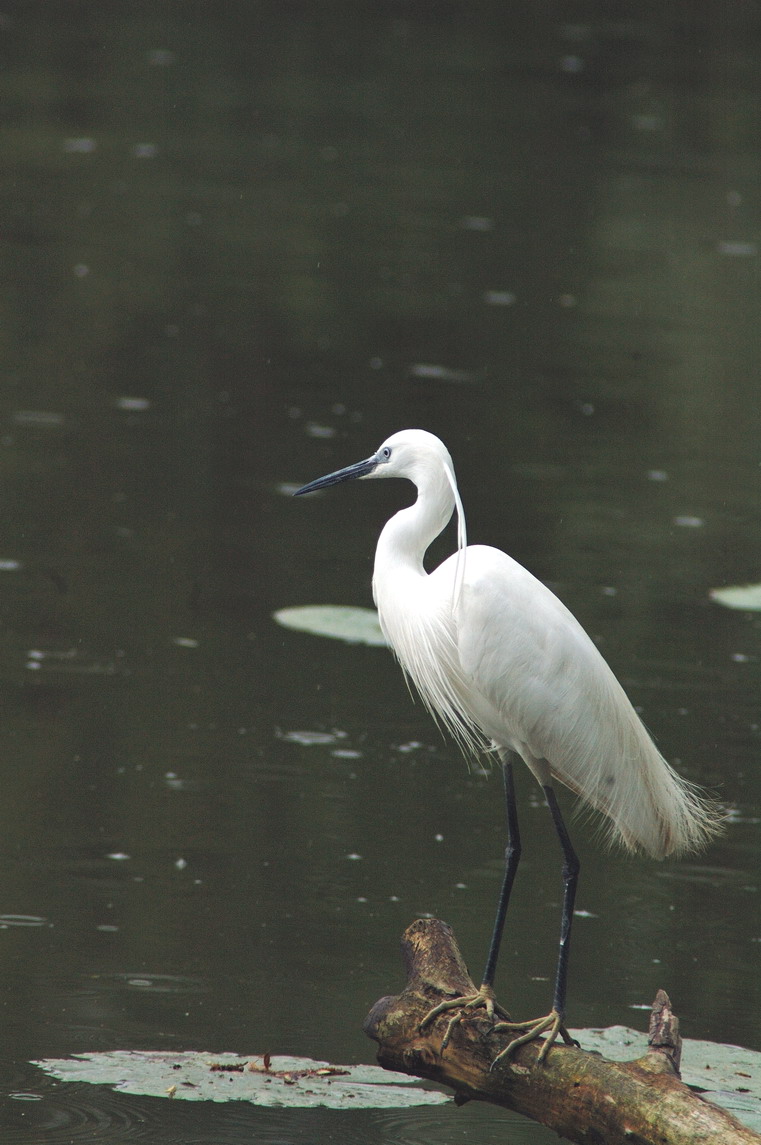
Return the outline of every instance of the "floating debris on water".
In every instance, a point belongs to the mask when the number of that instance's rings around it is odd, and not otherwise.
[[[175,60],[175,55],[173,51],[165,49],[151,49],[146,54],[146,61],[149,65],[154,66],[164,67],[172,65]]]
[[[278,738],[287,742],[297,743],[303,746],[331,745],[347,737],[347,733],[340,731],[327,732],[307,730],[298,730],[278,734]]]
[[[488,232],[493,230],[495,226],[495,222],[492,218],[485,216],[465,216],[461,221],[461,225],[463,229],[479,232]]]
[[[60,413],[51,411],[29,410],[20,410],[12,413],[12,420],[14,424],[21,425],[37,426],[43,428],[57,428],[65,424],[65,420],[64,415]]]
[[[517,302],[517,297],[513,292],[504,290],[490,290],[483,293],[483,301],[488,305],[507,307],[512,306]]]
[[[471,372],[430,363],[420,363],[410,367],[410,375],[416,378],[440,381],[451,383],[464,383],[473,382],[475,375]]]
[[[756,243],[747,241],[735,240],[722,240],[717,243],[717,247],[718,253],[731,257],[754,257],[757,253],[758,248]]]
[[[334,427],[311,422],[306,424],[305,431],[308,436],[319,439],[329,439],[335,437],[336,431]]]
[[[66,153],[73,154],[90,154],[95,151],[97,144],[93,138],[89,137],[70,137],[63,141],[63,149]]]
[[[28,928],[43,927],[52,925],[46,918],[39,916],[16,914],[2,914],[0,917],[0,929],[12,927],[19,927]]]
[[[151,401],[147,398],[126,396],[119,396],[114,403],[117,409],[132,412],[141,412],[149,409],[151,405]]]
[[[26,670],[64,673],[72,675],[114,675],[118,672],[117,664],[113,661],[104,661],[96,659],[76,648],[69,648],[59,650],[31,649],[26,654]]]

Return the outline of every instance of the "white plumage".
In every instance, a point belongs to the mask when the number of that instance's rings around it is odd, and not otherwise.
[[[477,545],[462,548],[428,575],[423,566],[424,552],[449,520],[457,504],[452,459],[441,441],[423,430],[405,430],[389,438],[379,450],[390,449],[391,457],[367,476],[406,476],[419,488],[416,502],[389,519],[381,534],[376,551],[373,590],[382,629],[389,643],[433,715],[442,721],[464,746],[478,752],[491,743],[520,755],[542,786],[556,779],[610,819],[611,836],[656,858],[696,848],[715,830],[715,815],[703,799],[662,757],[610,668],[577,620],[552,592],[512,558],[494,548]]]

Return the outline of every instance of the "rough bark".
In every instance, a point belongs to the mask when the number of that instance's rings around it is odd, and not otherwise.
[[[453,1087],[457,1105],[473,1099],[497,1103],[545,1125],[572,1142],[596,1145],[760,1145],[761,1137],[743,1126],[727,1112],[701,1098],[680,1081],[678,1072],[680,1043],[677,1020],[663,991],[658,993],[651,1018],[649,1052],[630,1064],[615,1062],[571,1046],[555,1045],[542,1065],[535,1065],[541,1042],[521,1046],[511,1058],[490,1069],[494,1058],[506,1043],[505,1035],[491,1033],[491,1023],[481,1011],[458,1024],[444,1053],[440,1049],[450,1015],[443,1015],[421,1034],[418,1024],[428,1011],[444,999],[476,992],[448,925],[438,920],[422,919],[412,924],[401,939],[408,984],[401,995],[379,999],[365,1020],[364,1031],[379,1044],[378,1061],[383,1066]]]

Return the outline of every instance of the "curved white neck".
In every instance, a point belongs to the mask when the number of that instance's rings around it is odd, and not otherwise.
[[[413,574],[426,577],[423,560],[426,551],[435,538],[442,532],[451,518],[455,505],[454,494],[445,474],[428,476],[418,487],[418,495],[414,504],[396,513],[385,525],[380,535],[376,549],[373,581],[376,603],[379,583],[387,587],[396,576]]]

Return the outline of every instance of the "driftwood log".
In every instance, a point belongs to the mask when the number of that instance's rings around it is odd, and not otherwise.
[[[725,1111],[701,1098],[680,1081],[678,1019],[672,1014],[667,996],[660,991],[652,1012],[648,1053],[634,1062],[618,1063],[574,1047],[556,1043],[543,1065],[535,1065],[541,1042],[528,1043],[491,1070],[492,1061],[506,1043],[505,1034],[491,1034],[491,1022],[479,1011],[456,1026],[444,1054],[440,1049],[450,1015],[444,1014],[421,1034],[418,1024],[428,1011],[444,999],[476,992],[449,927],[439,920],[421,919],[411,925],[401,939],[408,980],[402,995],[379,999],[364,1022],[365,1032],[379,1044],[378,1061],[382,1066],[452,1087],[457,1105],[475,1099],[499,1104],[541,1123],[572,1142],[599,1145],[759,1145],[761,1138]]]

